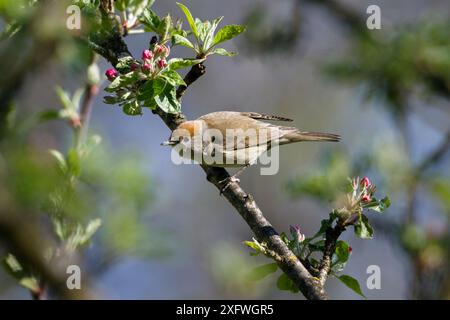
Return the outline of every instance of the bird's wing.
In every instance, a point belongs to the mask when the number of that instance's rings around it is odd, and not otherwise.
[[[273,116],[268,116],[255,113],[224,111],[207,114],[199,118],[199,120],[203,120],[207,124],[208,128],[214,128],[220,131],[223,139],[215,139],[214,143],[222,146],[228,150],[235,150],[257,146],[261,146],[279,139],[286,134],[286,130],[296,130],[296,128],[281,127],[260,121],[255,118],[256,117],[267,119],[269,118],[274,119]],[[227,139],[227,134],[228,136],[234,132],[226,130],[240,130],[235,132],[235,138],[232,140]],[[282,121],[288,121],[286,118],[276,117],[277,120],[286,119]],[[261,129],[265,129],[264,133]],[[250,136],[253,132],[253,136]]]
[[[259,120],[263,120],[282,121],[288,121],[290,122],[294,120],[287,118],[279,116],[274,115],[270,115],[253,112],[241,112],[239,113],[243,116],[249,117],[253,119]]]

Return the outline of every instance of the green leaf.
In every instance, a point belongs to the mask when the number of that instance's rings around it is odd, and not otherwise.
[[[8,254],[3,260],[3,265],[6,271],[19,282],[20,285],[34,292],[40,291],[39,283],[37,279],[27,271],[21,265],[14,255]]]
[[[224,17],[218,17],[220,18],[216,18],[210,25],[208,21],[208,23],[205,27],[205,35],[203,47],[207,50],[211,48],[213,46],[214,34],[219,24],[223,18]]]
[[[347,262],[350,254],[349,251],[349,246],[345,241],[339,240],[336,245],[335,253],[339,261],[343,263]]]
[[[130,72],[126,74],[118,76],[118,77],[111,82],[109,86],[105,88],[105,91],[110,92],[115,92],[122,88],[123,88],[134,83],[138,80],[138,74],[134,72]]]
[[[145,9],[140,17],[139,21],[144,25],[144,29],[147,31],[151,31],[157,33],[161,22],[160,18],[156,15],[154,11],[149,9]]]
[[[337,277],[341,282],[345,284],[345,285],[356,293],[365,298],[366,298],[364,294],[362,292],[359,284],[357,280],[352,277],[348,275],[344,275]]]
[[[192,15],[187,7],[182,4],[177,2],[177,4],[184,13],[188,22],[195,37],[198,39],[198,32],[197,27],[193,18]]]
[[[278,269],[278,267],[276,263],[268,263],[270,264],[266,264],[253,268],[247,275],[247,280],[253,282],[260,280],[273,273]]]
[[[62,89],[60,86],[56,87],[56,92],[62,105],[64,109],[75,109],[75,108],[67,92]]]
[[[71,148],[68,152],[66,157],[66,161],[68,170],[67,172],[72,175],[75,176],[79,176],[81,172],[81,160],[79,155],[76,149],[75,148]]]
[[[48,110],[46,110],[39,113],[38,116],[39,121],[43,121],[43,122],[52,120],[60,118],[59,117],[59,112],[58,110],[50,109]]]
[[[358,221],[355,223],[354,227],[354,231],[357,236],[363,239],[369,239],[373,238],[373,229],[369,223],[368,219],[365,215],[361,214]]]
[[[219,44],[229,40],[235,37],[241,33],[245,31],[246,28],[244,26],[236,25],[228,25],[219,30],[215,36],[214,39],[212,46],[215,46]]]
[[[308,246],[310,251],[312,252],[319,251],[323,251],[325,244],[325,240],[320,240],[314,243],[309,243]]]
[[[261,247],[259,243],[252,241],[244,241],[243,243],[250,248],[255,250],[256,251],[255,253],[251,253],[252,255],[256,255],[260,253],[264,253],[264,252]]]
[[[177,70],[183,68],[190,67],[194,65],[198,64],[204,61],[206,59],[189,59],[175,58],[168,61],[168,69],[173,70]]]
[[[389,207],[391,203],[389,198],[387,197],[386,197],[379,201],[375,199],[374,199],[370,202],[364,205],[363,207],[369,210],[372,210],[378,212],[383,212]]]
[[[175,98],[170,94],[160,94],[162,95],[158,95],[155,97],[155,101],[158,107],[160,107],[164,112],[174,114],[179,113],[180,109],[181,111],[181,106],[177,99]]]
[[[224,56],[230,56],[228,57],[234,56],[238,53],[234,52],[230,52],[222,48],[216,48],[210,51],[209,51],[208,55],[214,54],[218,54]]]
[[[63,173],[66,173],[68,168],[67,165],[66,160],[63,154],[56,150],[52,149],[48,151],[51,153],[51,154],[56,160],[60,169]]]
[[[120,97],[110,96],[105,96],[103,97],[103,101],[105,104],[109,104],[113,105],[118,103],[121,102],[121,98]]]
[[[124,104],[123,105],[123,111],[125,114],[133,116],[138,115],[142,115],[142,110],[137,100],[133,100]]]
[[[162,73],[159,75],[164,78],[171,86],[176,87],[182,85],[186,85],[186,84],[183,79],[176,71],[167,69]]]
[[[74,250],[78,248],[87,244],[98,229],[101,225],[102,222],[101,219],[94,219],[89,222],[85,229],[80,223],[76,227],[71,233],[66,242],[66,248],[69,250]]]
[[[130,66],[130,64],[135,60],[131,57],[127,56],[119,59],[117,65],[116,63],[115,67],[119,72],[124,70],[128,70]]]
[[[299,289],[285,273],[284,273],[278,278],[277,283],[277,288],[280,290],[291,291],[289,292],[295,293],[299,292]]]
[[[194,46],[189,39],[179,34],[174,34],[172,37],[172,44],[173,46],[180,45],[190,48],[194,50],[195,50]]]
[[[160,24],[158,28],[158,33],[163,41],[167,40],[168,38],[170,28],[172,25],[171,18],[169,14],[162,19]]]

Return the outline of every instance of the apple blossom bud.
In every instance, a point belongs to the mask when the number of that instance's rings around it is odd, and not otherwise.
[[[77,115],[74,116],[69,119],[70,125],[74,128],[80,128],[82,125],[80,117]]]
[[[139,64],[135,62],[132,62],[130,65],[130,69],[133,71],[137,70],[139,66]]]
[[[147,49],[143,51],[142,55],[142,59],[144,60],[148,60],[152,59],[154,55],[153,52]]]
[[[300,227],[298,225],[292,226],[291,224],[290,229],[291,234],[294,238],[294,240],[296,240],[300,243],[304,241],[305,239],[305,235],[300,232]]]
[[[353,250],[351,246],[349,246],[348,251],[350,253],[352,253]]]
[[[170,54],[170,48],[164,45],[156,45],[154,50],[156,54],[161,56],[166,57]]]
[[[371,183],[368,177],[364,177],[361,181],[362,186],[366,188],[370,186],[371,184]]]
[[[361,199],[362,202],[370,202],[371,200],[371,196],[367,194],[366,194],[362,196]]]
[[[148,63],[144,63],[142,66],[142,71],[147,73],[152,72],[153,72],[153,67],[152,65]]]
[[[119,74],[117,70],[113,68],[109,69],[105,72],[105,74],[109,81],[113,81]]]
[[[160,69],[162,69],[166,67],[167,67],[167,61],[165,59],[161,59],[159,60],[158,61],[158,65]]]

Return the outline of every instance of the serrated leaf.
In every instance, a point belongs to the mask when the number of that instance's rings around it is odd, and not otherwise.
[[[253,282],[258,281],[275,272],[278,268],[277,264],[275,263],[270,263],[268,264],[261,265],[259,266],[254,268],[250,271],[248,273],[246,277],[248,281],[249,281]]]
[[[156,15],[154,11],[149,9],[145,9],[147,10],[144,10],[139,20],[144,26],[145,30],[148,31],[157,32],[159,28],[161,22],[160,18]]]
[[[172,24],[170,15],[168,14],[162,19],[160,24],[158,28],[158,34],[160,35],[161,39],[166,40],[168,36],[170,28]]]
[[[280,290],[291,291],[289,292],[295,293],[299,292],[299,289],[298,288],[288,276],[284,273],[278,278],[277,283],[277,288]]]
[[[349,251],[349,246],[345,241],[341,240],[339,240],[336,244],[335,254],[339,261],[343,263],[347,262],[350,254]]]
[[[207,54],[209,55],[214,54],[218,54],[224,56],[230,56],[228,57],[234,56],[238,53],[234,52],[230,52],[222,48],[216,48],[212,50]]]
[[[176,87],[182,85],[186,85],[186,84],[183,79],[176,71],[172,70],[166,69],[160,76],[164,78],[170,85]]]
[[[228,25],[219,30],[215,36],[214,39],[212,46],[215,46],[219,44],[229,40],[235,37],[241,33],[245,31],[246,28],[244,26],[236,25]]]
[[[385,211],[390,205],[391,203],[389,198],[387,197],[386,197],[382,199],[378,201],[379,200],[374,199],[370,202],[364,205],[363,207],[366,209],[374,211],[381,213]]]
[[[223,18],[223,16],[218,18],[217,18],[210,24],[206,26],[205,33],[205,37],[203,46],[205,49],[206,50],[210,49],[213,45],[214,35],[217,28],[219,24]]]
[[[177,2],[177,4],[183,12],[185,15],[188,22],[195,37],[198,39],[198,32],[197,27],[194,20],[192,15],[188,8],[182,4]]]
[[[124,114],[131,115],[131,116],[140,115],[142,114],[142,110],[137,100],[132,100],[134,101],[127,102],[122,106]]]
[[[362,292],[358,281],[352,277],[348,275],[343,275],[338,277],[337,277],[341,282],[345,284],[345,285],[356,293],[365,298],[366,298],[364,294]]]
[[[174,34],[172,37],[172,44],[173,46],[180,45],[190,48],[194,50],[195,50],[194,46],[189,39],[179,34]]]
[[[358,221],[355,223],[354,227],[354,231],[357,236],[363,239],[371,239],[373,236],[373,229],[369,223],[368,219],[365,215],[361,214]]]
[[[178,58],[174,58],[168,61],[168,69],[172,70],[176,70],[184,68],[193,66],[200,63],[204,61],[206,59],[186,59]]]

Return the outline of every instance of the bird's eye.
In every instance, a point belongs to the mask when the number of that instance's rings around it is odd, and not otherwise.
[[[216,137],[214,136],[211,137],[211,142],[214,143],[216,139]]]
[[[183,139],[183,137],[181,135],[178,140],[179,140],[180,143]]]

